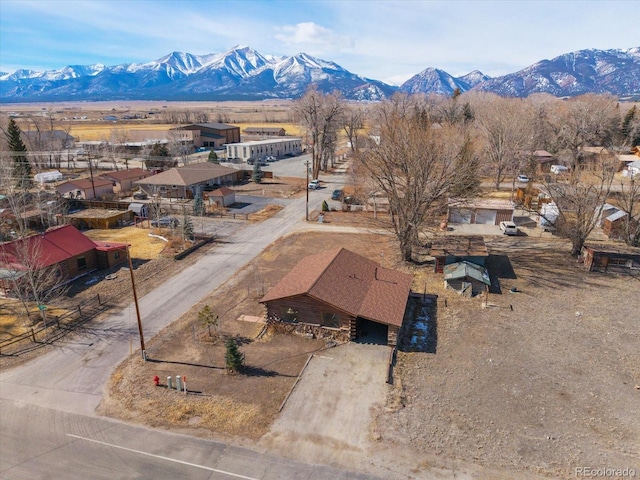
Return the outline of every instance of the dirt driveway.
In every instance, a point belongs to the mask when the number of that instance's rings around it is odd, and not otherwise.
[[[303,374],[269,433],[261,439],[260,444],[269,450],[291,455],[292,448],[295,444],[295,457],[316,463],[331,464],[337,461],[344,465],[349,465],[353,459],[368,450],[371,415],[371,408],[385,401],[387,363],[390,351],[387,346],[350,343],[320,352],[312,357]]]

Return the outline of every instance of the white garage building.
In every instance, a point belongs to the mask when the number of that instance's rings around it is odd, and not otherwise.
[[[512,202],[503,200],[491,199],[478,199],[464,200],[450,199],[448,211],[448,223],[457,224],[482,224],[499,225],[501,221],[513,221],[514,209]]]

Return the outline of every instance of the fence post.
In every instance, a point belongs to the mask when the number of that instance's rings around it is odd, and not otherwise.
[[[81,305],[78,305],[78,312],[80,316],[82,316],[81,307]]]
[[[100,295],[98,292],[97,296],[97,300],[99,305],[102,305],[101,298],[100,300]]]
[[[31,333],[32,341],[35,343],[36,342],[35,335],[33,328],[30,329]]]

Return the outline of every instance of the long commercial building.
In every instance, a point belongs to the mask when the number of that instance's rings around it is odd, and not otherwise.
[[[227,160],[239,160],[244,161],[260,159],[267,156],[273,156],[277,158],[281,158],[287,156],[298,155],[302,153],[302,147],[301,138],[293,137],[287,137],[274,139],[227,144],[226,147]]]

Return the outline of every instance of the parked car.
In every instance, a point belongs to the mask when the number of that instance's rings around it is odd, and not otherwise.
[[[529,181],[529,180],[528,176],[521,174],[517,176],[517,182],[522,183],[528,183]]]
[[[565,166],[561,165],[552,165],[550,168],[550,172],[557,175],[558,174],[560,174],[568,172],[569,168]]]
[[[137,191],[133,193],[133,199],[138,200],[144,200],[148,198],[148,196],[146,192],[142,191]]]
[[[275,156],[269,155],[270,156],[266,156],[265,159],[268,162],[273,162],[277,160]]]
[[[344,195],[344,191],[341,189],[335,189],[332,193],[331,198],[332,200],[336,200],[340,201],[343,199]]]
[[[503,231],[503,234],[508,235],[518,235],[518,228],[513,221],[502,221],[499,225],[501,230]]]
[[[320,181],[316,179],[317,180],[313,180],[308,184],[308,188],[311,189],[319,189],[320,187]]]
[[[179,221],[176,217],[166,216],[160,218],[151,220],[151,225],[155,227],[171,227],[175,228],[179,225]]]

